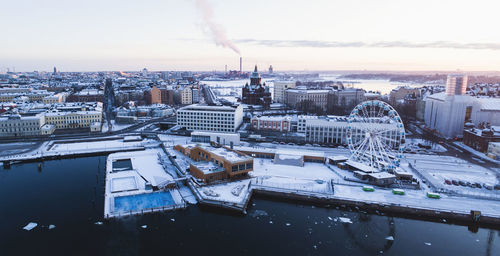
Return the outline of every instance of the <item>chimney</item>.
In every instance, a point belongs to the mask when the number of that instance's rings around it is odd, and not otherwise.
[[[240,57],[240,74],[242,71],[242,57]]]

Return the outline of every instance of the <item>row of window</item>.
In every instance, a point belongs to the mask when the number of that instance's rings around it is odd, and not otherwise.
[[[235,165],[232,166],[231,172],[234,172],[246,170],[253,168],[253,164],[251,161],[250,163]]]

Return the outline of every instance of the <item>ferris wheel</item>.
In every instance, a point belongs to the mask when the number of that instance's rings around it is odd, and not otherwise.
[[[361,103],[354,108],[348,118],[347,136],[347,140],[351,155],[350,159],[362,163],[380,170],[391,171],[400,165],[400,161],[404,150],[405,134],[405,128],[399,115],[393,107],[383,101],[375,100],[369,100]]]

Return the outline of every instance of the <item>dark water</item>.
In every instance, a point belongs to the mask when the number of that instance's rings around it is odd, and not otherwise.
[[[382,252],[386,255],[489,255],[500,255],[500,232],[480,227],[477,233],[471,232],[464,226],[367,214],[264,199],[254,199],[248,215],[236,216],[220,211],[192,206],[183,211],[153,214],[140,217],[132,217],[106,222],[102,225],[95,225],[96,220],[102,222],[105,156],[44,162],[40,173],[36,163],[13,165],[10,170],[0,170],[0,255],[177,255],[181,254],[218,255],[376,255]],[[341,216],[349,217],[354,224],[345,224],[329,220]],[[40,225],[30,232],[21,228],[31,221],[36,222]],[[48,230],[48,224],[56,224],[56,229]],[[390,235],[394,237],[394,242],[384,239]],[[147,224],[146,230],[140,227]]]

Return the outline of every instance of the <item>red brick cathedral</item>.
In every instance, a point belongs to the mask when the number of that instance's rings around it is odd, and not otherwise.
[[[260,75],[257,70],[257,66],[256,65],[254,71],[250,77],[250,86],[248,83],[243,87],[242,92],[242,103],[246,104],[255,105],[260,105],[266,108],[269,108],[271,101],[271,94],[269,90],[269,87],[261,83],[261,79]]]

